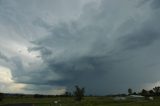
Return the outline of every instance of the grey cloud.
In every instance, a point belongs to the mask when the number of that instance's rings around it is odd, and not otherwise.
[[[4,55],[4,54],[0,52],[0,59],[1,59],[7,62],[9,61],[8,57]]]
[[[146,11],[145,6],[143,8],[136,6],[139,2],[124,0],[120,1],[114,0],[102,0],[99,6],[94,3],[88,4],[84,7],[83,12],[77,20],[69,21],[65,22],[65,21],[60,22],[52,26],[52,24],[48,24],[49,21],[45,20],[43,13],[36,14],[41,18],[33,17],[35,18],[26,22],[28,22],[35,27],[41,27],[46,31],[45,35],[41,36],[36,33],[36,37],[28,41],[31,45],[27,45],[29,54],[36,51],[40,53],[39,57],[41,62],[36,68],[26,66],[29,65],[23,61],[21,57],[14,57],[10,60],[13,66],[11,67],[13,78],[15,82],[23,83],[29,85],[24,89],[29,90],[41,90],[45,89],[49,90],[53,86],[57,86],[70,88],[75,85],[81,85],[86,87],[87,93],[96,94],[104,94],[116,92],[125,92],[130,86],[138,90],[139,86],[147,82],[157,80],[159,77],[148,79],[152,72],[153,76],[157,75],[157,71],[153,71],[149,65],[155,63],[152,67],[156,70],[159,69],[157,63],[159,62],[158,57],[160,52],[158,48],[159,42],[159,15],[151,11],[154,9],[151,9],[149,13],[145,12]],[[140,10],[143,14],[138,15]],[[148,3],[143,3],[144,6]],[[34,61],[32,65],[35,65]],[[34,9],[36,8],[32,7]]]
[[[124,38],[123,36],[120,40],[122,40],[122,45],[126,45],[124,48],[133,50],[134,49],[145,47],[151,45],[155,41],[159,39],[159,33],[155,30],[151,28],[144,28],[148,26],[146,26],[142,27],[145,29],[141,29],[135,30],[127,35],[126,34]]]
[[[160,1],[158,0],[152,0],[151,7],[154,9],[159,9],[160,7]]]
[[[144,5],[150,1],[151,0],[141,0],[137,6],[138,7],[140,7]]]
[[[47,24],[45,21],[40,18],[37,18],[37,19],[33,21],[33,25],[40,27],[42,27],[48,30],[51,28],[51,25]]]
[[[52,50],[48,49],[50,48],[44,47],[38,46],[40,47],[32,47],[28,48],[29,53],[30,52],[35,51],[40,51],[41,55],[47,55],[45,56],[52,54]]]
[[[13,79],[15,78],[16,80],[16,77],[21,77],[19,76],[25,75],[25,68],[21,59],[22,58],[16,57],[12,57],[10,60],[12,64],[12,68],[11,66],[12,71]]]
[[[101,8],[97,8],[99,9],[97,14],[95,14],[95,18],[93,17],[89,17],[89,21],[84,27],[80,27],[84,25],[78,22],[74,22],[75,24],[60,24],[59,26],[51,28],[49,35],[41,39],[36,41],[38,46],[40,46],[52,48],[53,52],[50,54],[42,55],[43,62],[44,61],[49,69],[51,69],[63,78],[56,81],[52,80],[45,83],[56,85],[60,85],[69,87],[78,84],[86,86],[89,92],[94,92],[93,88],[99,90],[95,93],[103,94],[108,91],[111,92],[116,91],[116,89],[111,89],[119,86],[119,83],[125,83],[120,87],[123,89],[122,92],[130,86],[130,83],[132,83],[132,86],[136,88],[146,81],[145,78],[140,81],[142,82],[136,83],[141,79],[143,75],[137,75],[138,72],[145,73],[145,68],[142,66],[149,63],[140,64],[139,62],[135,62],[134,58],[138,59],[146,60],[140,56],[144,53],[138,48],[145,48],[149,47],[159,40],[159,31],[153,27],[153,24],[149,22],[153,18],[146,20],[142,23],[137,20],[129,21],[124,28],[124,24],[127,21],[122,21],[122,26],[119,26],[116,35],[113,34],[109,40],[109,37],[111,30],[106,30],[106,27],[110,29],[114,28],[114,18],[109,18],[110,15],[106,13],[106,7],[105,3],[102,3]],[[53,53],[59,50],[63,50],[54,58]],[[114,9],[110,11],[117,11],[116,14],[119,14],[117,10]],[[82,17],[86,16],[85,11]],[[135,81],[133,76],[137,76]],[[139,55],[134,55],[139,53]],[[49,56],[50,58],[45,57]],[[123,9],[119,12],[123,11]],[[154,20],[155,22],[158,20]],[[131,65],[134,64],[135,66]],[[128,20],[128,18],[125,19]]]
[[[24,0],[17,2],[16,0],[10,1],[3,0],[0,9],[1,13],[0,14],[0,23],[1,21],[0,27],[2,27],[1,36],[2,40],[11,43],[11,46],[7,48],[4,44],[4,49],[8,50],[11,58],[9,60],[8,67],[11,71],[13,79],[15,82],[27,84],[33,84],[34,86],[30,86],[30,88],[34,88],[38,89],[40,87],[37,85],[45,85],[51,87],[50,82],[52,82],[63,79],[62,76],[57,75],[52,67],[50,67],[49,62],[53,62],[55,61],[57,65],[59,61],[62,56],[62,63],[65,56],[61,55],[57,57],[60,58],[56,60],[54,54],[60,54],[56,52],[60,48],[64,49],[63,45],[66,45],[66,50],[69,45],[67,44],[73,40],[67,41],[70,39],[69,36],[63,39],[62,39],[66,33],[71,36],[70,30],[68,33],[68,26],[62,25],[60,28],[55,25],[62,21],[62,23],[75,19],[79,17],[82,6],[81,1],[72,0],[69,2],[57,0],[53,1],[52,0],[44,1],[24,1]],[[29,63],[25,60],[28,55],[28,58],[33,57],[32,52],[39,51],[40,53],[40,58],[42,58],[42,63],[38,63],[40,64],[36,67],[33,66],[37,64],[34,60],[30,60],[34,62]],[[20,46],[24,49],[28,47],[28,51],[25,50],[20,50],[24,53],[17,53],[17,48],[18,50]],[[52,33],[50,37],[45,37],[48,33]],[[0,54],[0,57],[6,60],[4,55]],[[47,23],[55,24],[54,28]],[[72,52],[69,48],[67,55]],[[52,37],[54,31],[54,35],[58,35],[59,36]],[[61,33],[61,30],[64,30],[64,33]],[[43,38],[40,40],[35,40],[39,38]],[[40,42],[45,40],[48,42]],[[88,67],[85,64],[84,67]],[[58,86],[60,84],[55,84]],[[64,26],[64,29],[61,27]],[[12,48],[16,46],[16,48]],[[72,43],[69,44],[72,45]],[[63,43],[65,44],[60,44]]]

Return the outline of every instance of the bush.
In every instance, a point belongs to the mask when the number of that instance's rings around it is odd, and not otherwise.
[[[0,101],[2,101],[4,97],[4,94],[2,93],[0,93]]]
[[[84,95],[85,89],[83,88],[78,87],[80,86],[75,86],[76,90],[74,93],[75,99],[77,101],[81,101]]]
[[[34,98],[44,98],[45,96],[44,95],[36,94],[35,93]]]

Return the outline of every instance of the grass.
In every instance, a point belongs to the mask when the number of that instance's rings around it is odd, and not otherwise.
[[[155,100],[151,101],[147,100],[135,101],[128,100],[122,101],[114,101],[112,97],[86,97],[80,102],[76,102],[73,97],[60,97],[54,98],[56,97],[52,98],[34,98],[30,97],[28,98],[25,97],[21,98],[5,98],[1,103],[0,101],[0,105],[7,104],[24,103],[33,103],[34,105],[35,106],[55,106],[54,103],[55,100],[60,100],[62,105],[63,106],[160,106],[160,99],[158,96]]]

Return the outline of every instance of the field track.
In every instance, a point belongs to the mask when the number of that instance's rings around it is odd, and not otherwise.
[[[2,106],[34,106],[30,103],[22,103],[18,104],[13,104],[1,105]]]

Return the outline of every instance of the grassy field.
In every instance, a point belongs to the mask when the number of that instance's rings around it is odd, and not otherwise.
[[[160,98],[156,98],[155,100],[151,101],[147,100],[135,101],[128,100],[122,101],[114,101],[112,97],[85,97],[81,102],[77,102],[73,100],[75,99],[71,97],[65,97],[49,98],[33,98],[29,97],[31,98],[5,98],[1,103],[0,101],[0,105],[7,104],[24,103],[33,103],[34,105],[35,106],[58,106],[60,105],[55,105],[54,102],[56,100],[60,100],[61,106],[160,106]]]

